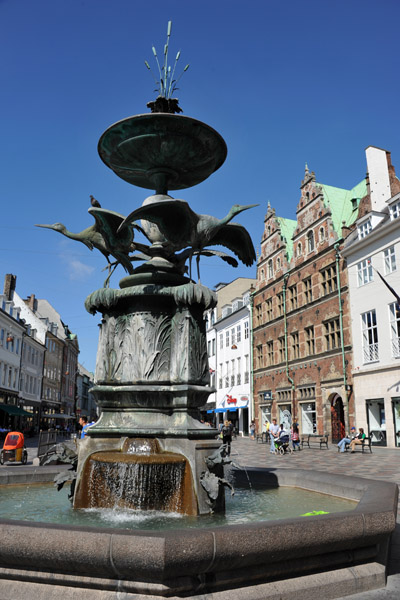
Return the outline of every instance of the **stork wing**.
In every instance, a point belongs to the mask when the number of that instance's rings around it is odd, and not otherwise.
[[[209,257],[211,256],[215,256],[220,258],[226,262],[231,266],[236,267],[234,268],[238,267],[238,261],[233,257],[229,255],[224,252],[219,251],[210,249],[204,249],[200,251],[202,252],[194,252],[194,255],[198,254]]]
[[[230,250],[247,266],[251,266],[256,259],[255,249],[249,233],[242,225],[234,223],[228,223],[219,229],[213,237],[209,241],[209,245],[220,245],[224,246]]]
[[[189,244],[194,225],[198,222],[198,216],[191,209],[186,201],[171,199],[157,202],[140,207],[131,213],[123,222],[120,227],[125,227],[138,219],[142,219],[150,221],[158,226],[163,236],[171,243],[176,245]]]
[[[108,245],[111,247],[115,246],[115,243],[121,243],[128,245],[133,241],[133,231],[129,228],[123,228],[119,229],[125,218],[124,216],[116,212],[110,210],[94,207],[88,209],[88,212],[95,218],[98,229],[106,240]],[[117,231],[120,231],[117,239]]]

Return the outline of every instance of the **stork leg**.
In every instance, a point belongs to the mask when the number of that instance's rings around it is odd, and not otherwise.
[[[200,253],[198,253],[196,257],[197,271],[198,278],[198,282],[199,284],[201,283],[200,278],[200,271],[199,267],[200,261]]]

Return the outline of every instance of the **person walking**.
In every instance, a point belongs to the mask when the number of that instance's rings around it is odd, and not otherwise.
[[[278,437],[279,427],[275,418],[273,418],[269,428],[270,440],[271,443],[270,448],[270,452],[275,454],[275,447],[274,443],[276,438]]]
[[[297,424],[294,424],[291,431],[292,447],[295,452],[296,448],[300,451],[301,450],[300,445],[300,441],[299,430]]]
[[[226,420],[223,425],[221,430],[222,436],[222,440],[223,444],[227,446],[227,455],[229,456],[231,451],[232,431],[232,429],[228,420]]]
[[[253,419],[250,424],[250,437],[253,441],[255,438],[255,428],[256,430],[255,420]]]

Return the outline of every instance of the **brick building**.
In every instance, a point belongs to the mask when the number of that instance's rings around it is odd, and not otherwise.
[[[306,167],[304,179],[301,183],[301,194],[294,220],[277,217],[274,210],[268,204],[257,269],[257,282],[254,297],[253,327],[254,343],[254,402],[258,431],[264,430],[265,423],[274,417],[288,425],[296,419],[302,433],[329,433],[330,439],[338,439],[347,428],[354,423],[354,400],[352,392],[352,352],[347,270],[340,254],[344,238],[353,227],[358,215],[358,205],[367,192],[365,179],[352,189],[348,190],[317,183],[314,173]]]

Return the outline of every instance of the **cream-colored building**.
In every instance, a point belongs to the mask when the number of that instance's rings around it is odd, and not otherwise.
[[[400,290],[400,181],[396,178],[388,151],[369,146],[366,151],[370,185],[364,208],[357,222],[357,229],[348,237],[342,253],[347,262],[350,295],[353,348],[353,389],[357,428],[362,426],[370,436],[373,444],[400,448],[400,304],[399,300]]]

